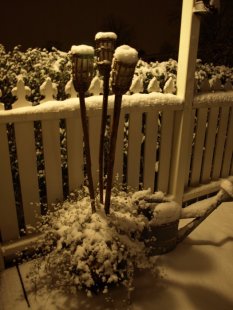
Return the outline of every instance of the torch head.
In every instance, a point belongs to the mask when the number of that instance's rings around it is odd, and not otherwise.
[[[135,69],[138,59],[138,54],[136,50],[132,48],[127,45],[122,45],[116,49],[113,60],[111,74],[111,83],[112,89],[115,94],[122,94],[126,93],[129,89],[133,78]]]
[[[114,52],[116,39],[117,39],[117,35],[115,33],[111,32],[98,32],[95,37],[95,50],[97,58],[98,69],[99,69],[101,75],[104,75],[104,70],[108,69],[110,72],[112,60]]]
[[[71,50],[72,60],[72,75],[74,87],[77,92],[86,92],[88,89],[92,80],[94,71],[94,51],[93,47],[85,45],[80,45],[76,46],[72,46]]]

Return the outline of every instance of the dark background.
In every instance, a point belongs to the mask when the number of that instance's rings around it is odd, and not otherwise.
[[[8,51],[17,45],[21,45],[23,50],[29,47],[40,47],[50,49],[54,46],[61,50],[68,51],[73,44],[94,44],[94,36],[99,31],[115,31],[118,35],[118,44],[129,44],[137,49],[146,60],[177,58],[179,39],[182,0],[150,0],[146,1],[124,0],[113,1],[109,0],[90,1],[66,0],[42,0],[38,1],[26,0],[19,1],[9,1],[1,3],[0,41]],[[216,63],[232,65],[233,60],[233,0],[221,0],[221,10],[219,15],[205,16],[202,21],[199,52],[199,57],[208,62],[212,61]]]

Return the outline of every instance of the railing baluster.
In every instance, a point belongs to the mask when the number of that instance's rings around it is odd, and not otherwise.
[[[201,181],[202,183],[206,183],[210,181],[211,179],[210,174],[211,176],[211,170],[213,162],[214,150],[216,138],[217,130],[217,124],[218,120],[219,108],[218,107],[217,107],[210,108],[208,123],[207,131],[206,135],[205,150],[204,154],[203,161],[201,176]]]
[[[68,167],[69,190],[70,192],[78,188],[82,185],[84,180],[83,169],[83,133],[80,118],[76,117],[78,118],[66,118],[67,144]]]
[[[195,142],[193,155],[191,171],[190,185],[193,186],[198,185],[200,182],[201,167],[202,163],[204,147],[205,138],[206,126],[207,117],[208,113],[208,109],[206,108],[202,108],[197,111],[197,126],[195,136]]]
[[[59,120],[43,120],[42,123],[43,148],[44,152],[45,167],[46,183],[47,197],[48,207],[51,207],[52,203],[63,200],[63,192],[62,179],[61,164],[60,141],[60,133]]]
[[[121,112],[118,129],[117,140],[115,158],[114,169],[114,173],[113,175],[114,177],[113,181],[114,183],[116,176],[119,183],[122,183],[123,179],[123,165],[124,139],[124,122],[125,116],[123,111],[121,111]]]
[[[7,136],[6,125],[0,123],[0,135],[1,139],[0,148],[0,225],[1,237],[3,241],[7,241],[13,239],[17,239],[19,235],[19,232],[17,216],[15,204],[14,191],[11,171],[9,150]]]
[[[145,189],[150,188],[153,192],[154,190],[155,174],[155,166],[157,158],[156,157],[157,149],[158,127],[158,111],[151,111],[146,113],[146,124],[145,141],[144,158],[143,185]]]
[[[98,179],[99,155],[100,134],[101,122],[101,117],[100,113],[97,112],[96,114],[91,114],[88,120],[89,124],[89,134],[90,140],[91,160],[93,180],[94,187],[96,188],[98,183]]]
[[[159,164],[158,185],[158,190],[160,190],[166,193],[168,193],[169,180],[170,171],[171,157],[172,143],[173,131],[174,115],[174,111],[172,111],[166,110],[168,111],[163,111],[162,119],[161,138],[160,146],[159,159]]]
[[[127,181],[128,185],[134,188],[138,189],[139,188],[139,184],[140,162],[141,147],[142,137],[142,115],[139,111],[135,110],[134,110],[130,113],[129,126],[129,139],[128,144],[129,142],[128,151],[128,160]]]
[[[20,183],[24,214],[24,220],[26,225],[36,226],[36,214],[40,216],[40,208],[38,204],[40,202],[37,172],[36,153],[35,149],[34,126],[34,122],[29,122],[25,123],[14,123],[16,142],[17,152],[17,156],[19,169]],[[25,147],[25,142],[27,146]]]
[[[227,131],[227,137],[225,146],[224,150],[224,154],[222,167],[221,176],[223,178],[228,177],[230,174],[231,161],[233,153],[233,107],[231,107],[231,111],[230,115],[229,124]]]
[[[228,120],[229,114],[229,107],[222,107],[220,113],[220,118],[219,122],[218,131],[215,149],[214,154],[213,168],[212,177],[215,180],[219,178],[221,173],[221,169],[223,157],[224,147],[226,139],[227,129]]]
[[[190,167],[192,156],[193,137],[194,133],[195,119],[195,114],[196,110],[194,109],[193,108],[192,113],[190,128],[190,131],[189,135],[187,151],[188,151],[187,161],[185,169],[185,185],[184,183],[185,188],[187,187],[189,183],[190,173]]]

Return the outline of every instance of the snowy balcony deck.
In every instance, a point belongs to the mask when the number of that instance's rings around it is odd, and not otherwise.
[[[132,299],[131,310],[178,309],[192,310],[201,309],[224,310],[233,309],[233,295],[232,293],[233,281],[233,203],[223,203],[217,210],[206,219],[205,223],[200,225],[189,237],[172,252],[157,259],[161,270],[161,276],[157,279],[153,278],[149,273],[137,274],[135,282],[135,289],[132,295]],[[31,309],[55,310],[72,309],[78,310],[91,309],[95,310],[120,309],[129,309],[126,301],[126,291],[120,288],[114,289],[110,294],[111,299],[104,295],[95,296],[92,298],[88,298],[83,294],[80,293],[76,296],[70,296],[62,295],[55,291],[49,292],[40,290],[35,297],[34,292],[30,290],[30,284],[26,276],[27,271],[29,266],[26,264],[20,267],[31,307]],[[15,309],[20,310],[29,309],[24,298],[22,289],[16,268],[11,268],[1,272],[0,293],[0,310],[11,310]]]

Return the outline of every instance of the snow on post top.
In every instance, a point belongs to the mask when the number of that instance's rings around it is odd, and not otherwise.
[[[120,46],[115,50],[114,57],[117,61],[127,64],[132,65],[132,64],[136,64],[138,60],[138,53],[135,49],[130,47],[131,46],[125,45],[121,45],[123,46]]]
[[[95,40],[106,39],[111,39],[115,40],[117,39],[117,35],[113,32],[98,32],[95,36]]]
[[[92,46],[86,45],[73,45],[71,48],[71,53],[73,54],[84,55],[88,55],[92,56],[93,55],[94,57],[94,48]]]

